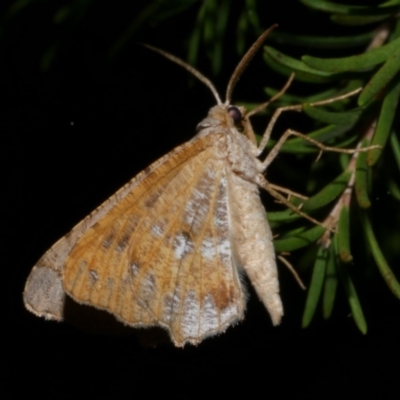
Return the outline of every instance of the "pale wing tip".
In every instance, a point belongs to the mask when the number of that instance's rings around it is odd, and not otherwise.
[[[23,299],[26,309],[31,312],[36,316],[43,317],[48,320],[55,320],[59,321],[63,320],[64,308],[66,297],[62,284],[60,275],[55,271],[46,267],[35,266],[32,270],[27,280],[23,294]]]
[[[63,318],[52,313],[44,311],[38,311],[38,309],[33,307],[32,305],[28,303],[26,299],[24,297],[24,305],[27,310],[32,313],[36,316],[42,318],[46,320],[51,320],[60,322],[63,321]]]

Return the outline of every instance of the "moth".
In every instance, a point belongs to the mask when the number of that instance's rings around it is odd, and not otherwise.
[[[283,315],[283,308],[279,292],[279,283],[271,232],[259,194],[260,188],[264,188],[276,197],[280,196],[268,183],[263,173],[279,150],[279,142],[264,160],[259,159],[271,132],[267,132],[258,146],[245,109],[231,105],[230,97],[234,86],[243,71],[274,26],[261,35],[238,64],[228,84],[225,102],[222,102],[215,88],[207,78],[181,60],[161,50],[152,48],[191,72],[211,89],[217,103],[197,126],[197,133],[190,141],[176,148],[146,168],[78,224],[47,251],[33,268],[27,280],[23,295],[26,308],[37,316],[55,320],[63,320],[66,296],[70,296],[75,302],[107,311],[125,324],[134,327],[161,327],[167,330],[174,344],[180,348],[188,343],[197,344],[207,337],[224,332],[231,325],[243,319],[246,305],[246,291],[241,277],[245,273],[268,312],[274,325],[278,325]]]

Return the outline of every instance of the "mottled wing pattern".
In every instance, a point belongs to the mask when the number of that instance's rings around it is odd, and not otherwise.
[[[153,172],[159,169],[163,171],[168,170],[172,179],[174,173],[178,172],[179,166],[189,161],[192,156],[201,152],[209,146],[209,137],[198,138],[179,146],[147,167],[80,222],[66,235],[58,241],[41,257],[33,268],[26,282],[23,295],[24,303],[28,310],[39,316],[49,319],[63,320],[66,295],[63,288],[62,279],[65,262],[70,252],[86,231],[103,218],[129,194],[133,191],[139,196],[149,189],[153,183],[157,181],[158,173]]]
[[[243,317],[245,299],[235,262],[230,234],[230,214],[227,184],[229,170],[225,158],[218,157],[217,146],[211,144],[182,163],[174,156],[160,167],[155,169],[135,188],[100,220],[87,230],[70,252],[65,264],[63,280],[65,290],[77,301],[107,310],[131,326],[162,326],[168,329],[175,344],[182,347],[186,342],[199,343],[204,337],[223,331],[233,322]],[[208,138],[198,138],[194,143]],[[213,135],[213,142],[217,141],[217,137]]]

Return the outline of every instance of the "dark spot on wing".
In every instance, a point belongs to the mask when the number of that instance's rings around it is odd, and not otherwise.
[[[111,234],[107,236],[104,240],[102,246],[103,244],[103,248],[108,249],[111,245],[114,239],[115,235],[116,234],[112,233]]]
[[[145,199],[144,203],[145,207],[150,208],[152,208],[156,202],[159,197],[159,193],[155,191],[152,193],[147,197]]]

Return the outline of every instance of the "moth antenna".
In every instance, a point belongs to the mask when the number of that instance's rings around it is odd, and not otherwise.
[[[179,65],[185,69],[206,85],[210,89],[214,96],[216,100],[218,105],[222,104],[220,97],[215,87],[210,80],[201,73],[196,69],[181,59],[165,51],[147,44],[142,44],[151,50],[156,52],[160,54],[174,63]]]
[[[278,26],[278,24],[274,24],[262,34],[259,37],[245,54],[242,58],[231,76],[227,87],[225,104],[230,104],[231,96],[233,89],[241,75],[244,70],[252,59],[263,43],[268,35]]]

